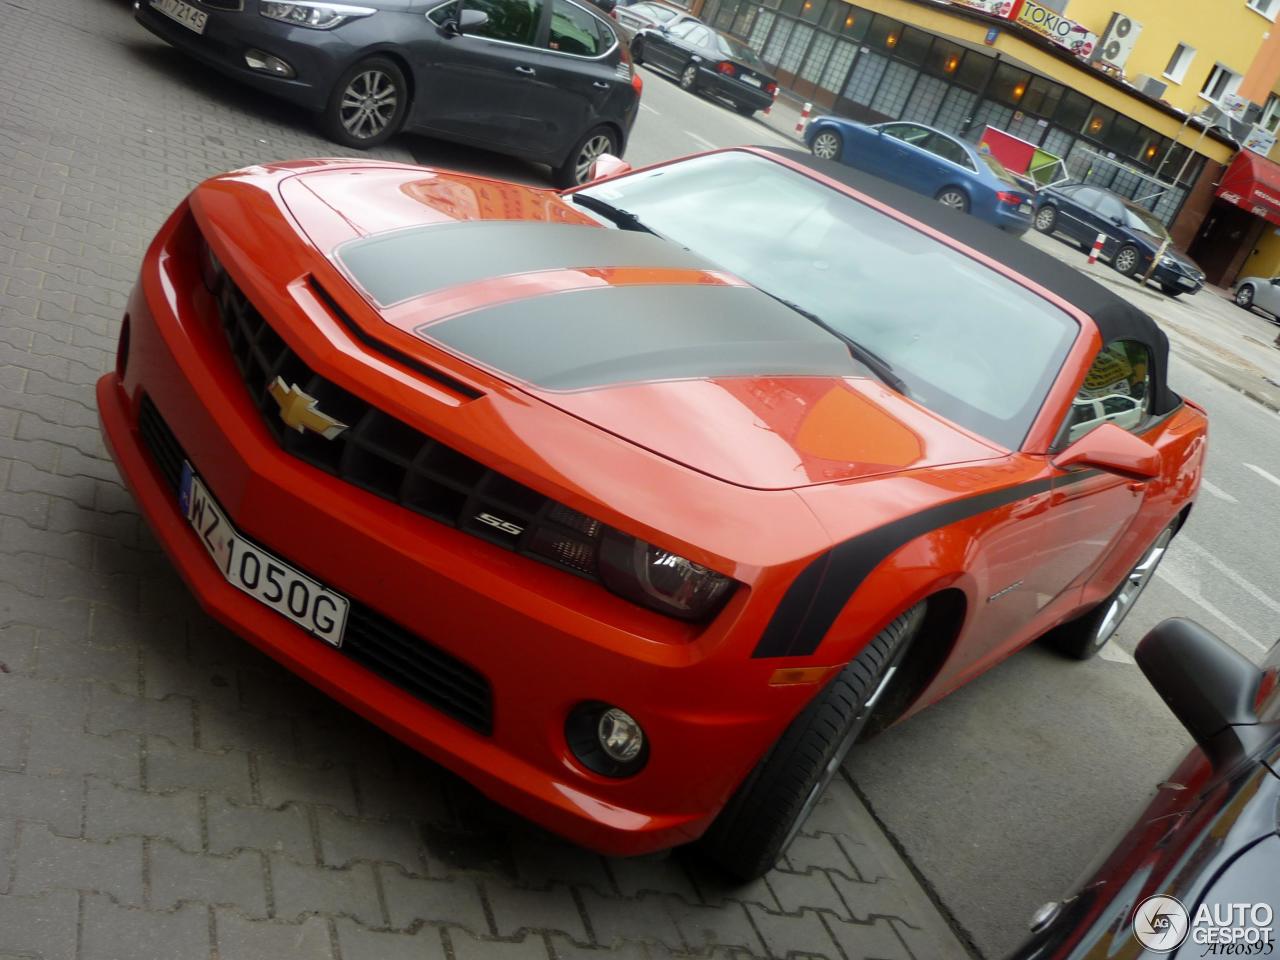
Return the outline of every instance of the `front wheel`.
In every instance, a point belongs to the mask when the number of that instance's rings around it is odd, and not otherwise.
[[[840,134],[833,130],[823,130],[815,136],[811,146],[811,152],[816,157],[827,160],[839,160],[843,152],[843,143]]]
[[[1056,209],[1053,206],[1045,205],[1036,214],[1033,223],[1036,230],[1045,234],[1052,234],[1056,227],[1057,215]]]
[[[1236,292],[1234,300],[1237,305],[1246,310],[1251,310],[1254,303],[1255,292],[1253,287],[1249,285],[1242,285]]]
[[[969,201],[967,196],[960,188],[948,187],[939,192],[936,198],[938,202],[944,206],[967,214],[969,207]]]
[[[1124,276],[1131,277],[1138,271],[1140,257],[1138,249],[1130,244],[1126,244],[1117,253],[1113,261],[1114,268]]]
[[[589,180],[594,162],[603,154],[619,155],[617,135],[609,128],[601,126],[591,130],[579,140],[564,162],[552,170],[552,180],[557,187],[566,188],[581,185]]]
[[[691,63],[685,66],[680,75],[679,84],[683,90],[695,92],[698,84],[698,65]]]
[[[798,716],[740,786],[696,846],[701,855],[729,876],[745,882],[759,877],[771,869],[802,826],[865,726],[875,703],[890,684],[900,662],[924,622],[927,602],[921,602],[897,618],[830,682]]]
[[[359,62],[343,74],[335,85],[321,117],[321,124],[325,134],[332,140],[345,146],[364,149],[382,144],[400,129],[408,109],[408,84],[399,66],[388,58],[372,57]]]
[[[1046,635],[1046,640],[1062,653],[1075,659],[1086,660],[1096,655],[1114,635],[1153,577],[1158,566],[1177,531],[1178,521],[1174,520],[1152,543],[1113,593],[1095,608],[1074,620],[1060,626]]]

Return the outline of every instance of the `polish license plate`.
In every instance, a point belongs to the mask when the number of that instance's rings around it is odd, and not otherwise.
[[[1025,214],[1031,214],[1032,210],[1032,205],[1028,202],[1023,202],[1018,208],[1020,213]]]
[[[207,21],[207,14],[182,0],[150,0],[152,7],[197,34],[203,34]]]
[[[184,463],[180,491],[180,501],[184,514],[222,574],[231,584],[287,618],[320,639],[336,647],[341,645],[349,608],[348,600],[247,540],[233,527],[188,463]]]
[[[756,77],[746,75],[742,75],[741,78],[744,82],[757,88],[762,88],[762,82]]]

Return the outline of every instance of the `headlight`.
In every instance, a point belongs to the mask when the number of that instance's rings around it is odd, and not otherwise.
[[[678,618],[689,620],[704,620],[719,610],[731,592],[733,580],[680,556],[607,527],[600,540],[597,572],[607,588],[632,601]]]
[[[378,11],[374,8],[335,3],[317,2],[304,2],[304,0],[264,0],[260,6],[260,14],[267,18],[299,26],[318,29],[331,29],[351,19],[370,16]]]
[[[1160,265],[1167,267],[1177,267],[1177,261],[1166,255],[1160,258]]]

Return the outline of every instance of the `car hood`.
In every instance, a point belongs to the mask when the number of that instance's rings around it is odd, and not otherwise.
[[[552,191],[414,168],[342,166],[301,174],[281,184],[281,193],[303,230],[376,311],[383,334],[420,345],[417,358],[427,363],[442,350],[583,421],[688,467],[743,487],[782,489],[1003,456],[1006,452],[955,427],[874,380],[834,336],[694,253],[649,234],[604,228]]]

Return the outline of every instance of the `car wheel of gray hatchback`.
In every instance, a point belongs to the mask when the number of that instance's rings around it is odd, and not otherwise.
[[[332,139],[349,147],[368,148],[383,143],[399,130],[406,112],[408,85],[400,68],[391,60],[375,57],[360,62],[348,70],[335,85],[323,117],[325,132]]]
[[[558,186],[564,188],[584,184],[590,179],[592,166],[599,157],[605,154],[618,154],[619,150],[616,135],[607,127],[595,127],[584,136],[570,153],[567,160],[553,170],[553,182]]]

